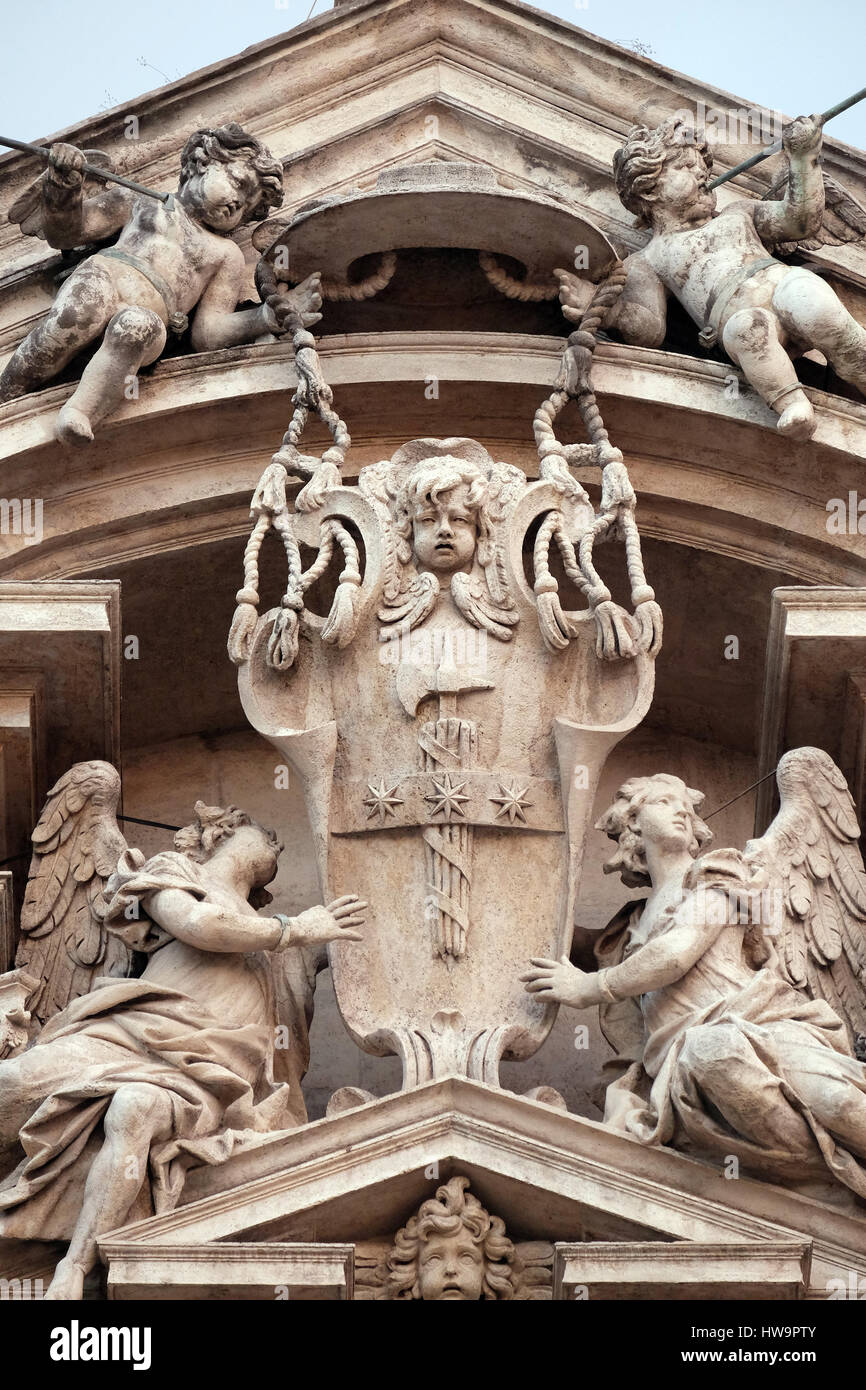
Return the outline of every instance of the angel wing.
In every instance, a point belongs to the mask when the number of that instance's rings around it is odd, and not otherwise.
[[[774,895],[773,914],[779,963],[786,980],[812,997],[824,998],[848,1025],[855,1039],[866,1031],[866,874],[858,844],[859,829],[846,779],[827,753],[817,748],[805,747],[790,751],[781,758],[776,776],[782,805],[764,837],[747,843],[746,858],[767,872]]]
[[[411,630],[426,618],[434,609],[440,593],[440,587],[435,575],[426,572],[421,574],[411,574],[407,585],[391,599],[385,597],[382,605],[377,614],[381,623],[390,625],[391,630],[396,634],[401,626],[404,631]],[[383,636],[383,640],[389,639]]]
[[[784,256],[798,249],[815,251],[826,245],[840,245],[856,241],[866,236],[866,209],[836,181],[824,173],[825,209],[822,227],[814,237],[799,241],[789,241],[777,243],[776,248]],[[783,198],[788,186],[788,170],[786,166],[777,176],[763,197],[761,201],[775,201]]]
[[[25,190],[9,208],[7,216],[10,222],[17,225],[23,234],[46,239],[42,223],[42,191],[44,172]],[[114,163],[105,152],[94,149],[84,149],[83,153],[87,163],[110,172],[115,172]],[[86,197],[103,190],[106,186],[102,181],[86,176],[82,193]]]
[[[477,576],[458,573],[452,577],[451,591],[455,604],[464,617],[476,628],[485,630],[501,641],[510,641],[514,635],[513,629],[519,620],[519,613],[508,593],[503,577],[495,574],[495,561],[490,565],[495,577],[501,580],[498,586],[502,598],[497,600]]]
[[[15,964],[42,982],[27,1006],[41,1024],[77,997],[88,992],[96,975],[128,975],[133,957],[123,941],[103,929],[104,887],[128,845],[115,820],[121,780],[113,766],[99,760],[75,764],[52,788],[32,837],[34,848],[20,920],[21,936]]]

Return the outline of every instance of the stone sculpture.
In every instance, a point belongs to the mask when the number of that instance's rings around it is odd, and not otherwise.
[[[583,1009],[598,1004],[608,1038],[623,1055],[624,1073],[607,1088],[605,1121],[648,1144],[673,1146],[720,1163],[735,1158],[748,1170],[774,1182],[808,1183],[830,1174],[861,1198],[866,1197],[866,1067],[854,1054],[853,1040],[866,1026],[866,882],[852,800],[843,776],[826,752],[804,747],[785,754],[778,767],[781,810],[765,835],[741,852],[731,849],[705,852],[712,835],[698,813],[704,796],[668,774],[627,781],[598,824],[618,845],[605,870],[619,873],[629,887],[649,883],[650,897],[617,918],[596,946],[598,973],[581,971],[567,960],[536,959],[523,979],[533,996]]]
[[[642,718],[651,697],[654,656],[661,642],[661,614],[644,577],[631,488],[621,454],[609,445],[585,373],[580,403],[590,424],[591,443],[565,446],[552,428],[569,395],[557,389],[535,415],[541,478],[531,483],[518,467],[494,460],[476,441],[457,438],[412,440],[382,462],[361,469],[357,487],[342,487],[339,468],[351,441],[322,380],[311,335],[295,336],[300,381],[293,420],[252,501],[254,524],[229,642],[247,718],[271,741],[302,783],[324,897],[352,881],[371,903],[372,927],[357,947],[335,943],[329,951],[338,1003],[351,1036],[369,1052],[401,1056],[406,1086],[455,1072],[497,1084],[499,1058],[531,1056],[548,1032],[554,1014],[530,1002],[516,981],[527,940],[569,944],[573,898],[594,787],[609,749]],[[279,534],[287,555],[287,586],[279,608],[258,614],[259,551],[270,529]],[[594,567],[594,546],[605,538],[624,540],[634,612],[617,605]],[[299,453],[298,440],[312,402],[335,440],[320,460]],[[602,506],[597,513],[570,466],[602,465]],[[331,571],[326,615],[318,614],[310,596]],[[287,488],[297,475],[308,479],[290,508]],[[300,545],[316,552],[305,570]]]
[[[288,977],[281,967],[282,954],[338,939],[358,943],[366,905],[350,895],[294,916],[259,917],[255,904],[269,900],[264,886],[275,877],[281,847],[276,836],[238,809],[196,805],[195,821],[175,836],[175,848],[147,859],[138,850],[124,850],[109,875],[109,860],[123,843],[114,818],[117,773],[105,764],[87,764],[72,770],[53,791],[35,836],[38,856],[49,846],[50,870],[39,864],[28,885],[31,922],[39,916],[41,936],[24,938],[29,967],[43,972],[35,995],[43,1014],[67,998],[66,1006],[49,1018],[33,1045],[0,1062],[0,1155],[23,1158],[0,1184],[0,1235],[71,1242],[45,1297],[80,1298],[85,1276],[96,1260],[96,1239],[107,1230],[177,1203],[189,1165],[221,1161],[256,1135],[301,1124],[306,1117],[288,1050],[278,1046],[280,1024],[291,1018]],[[140,978],[87,977],[88,966],[107,962],[116,942],[122,950],[147,953],[147,964]]]
[[[824,237],[825,187],[819,160],[822,132],[817,118],[800,117],[785,128],[782,143],[788,159],[788,179],[775,183],[772,196],[763,200],[741,200],[717,210],[716,193],[708,187],[714,157],[704,137],[678,116],[654,129],[636,125],[614,157],[614,176],[621,201],[652,234],[646,247],[626,257],[622,293],[606,315],[605,326],[615,328],[629,344],[658,348],[665,338],[667,296],[673,293],[702,330],[700,341],[707,348],[719,342],[753,387],[778,415],[778,431],[795,439],[810,438],[816,428],[813,408],[799,383],[792,358],[818,348],[841,377],[866,393],[866,331],[850,314],[827,283],[805,267],[788,265],[767,252]],[[864,210],[834,185],[833,218],[848,225],[849,237],[863,234]],[[569,272],[559,272],[566,313],[579,311],[592,291]]]
[[[434,1196],[425,1200],[394,1237],[392,1246],[383,1257],[368,1259],[361,1246],[356,1259],[356,1297],[362,1300],[423,1301],[537,1300],[551,1299],[553,1247],[542,1241],[515,1243],[508,1237],[503,1219],[490,1214],[471,1191],[468,1177],[456,1175],[438,1187]]]
[[[9,215],[27,233],[42,236],[59,250],[97,243],[97,248],[65,280],[50,311],[18,347],[0,377],[0,403],[48,383],[82,350],[102,336],[101,344],[85,368],[79,384],[59,413],[56,435],[66,443],[85,443],[93,438],[93,427],[131,394],[139,369],[155,361],[165,346],[167,332],[183,333],[191,317],[191,344],[198,351],[228,347],[283,331],[286,315],[294,309],[307,325],[318,321],[321,302],[316,274],[289,292],[272,295],[261,306],[237,311],[245,270],[244,254],[230,237],[242,224],[259,220],[283,200],[282,167],[261,142],[234,123],[194,132],[183,147],[178,191],[164,202],[112,184],[86,195],[82,170],[86,153],[63,142],[52,146],[48,166],[37,185],[13,206]],[[102,245],[118,233],[116,245]]]

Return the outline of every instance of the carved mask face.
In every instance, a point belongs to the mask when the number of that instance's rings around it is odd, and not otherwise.
[[[442,494],[435,501],[428,497],[416,505],[412,518],[414,551],[422,568],[441,573],[452,573],[465,568],[472,562],[477,542],[477,520],[475,510],[467,505],[468,489],[467,484],[461,484]]]
[[[710,174],[699,151],[694,144],[686,143],[671,152],[660,173],[653,192],[653,201],[666,210],[692,220],[711,216],[716,206],[716,193],[707,189]]]
[[[484,1255],[464,1226],[458,1234],[452,1235],[431,1235],[423,1244],[420,1251],[418,1279],[422,1301],[476,1301],[481,1298],[484,1272]]]
[[[226,164],[215,162],[208,165],[203,172],[190,178],[183,188],[184,203],[192,207],[202,222],[216,232],[229,233],[239,226],[251,205],[258,200],[260,194],[259,181],[254,171],[244,161],[233,161]]]
[[[690,848],[693,838],[692,808],[685,795],[670,784],[658,782],[650,788],[647,798],[638,813],[637,823],[640,834],[646,843],[656,843],[668,849]]]

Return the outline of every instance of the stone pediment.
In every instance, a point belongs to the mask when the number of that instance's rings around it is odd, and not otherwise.
[[[191,1172],[179,1208],[112,1232],[99,1242],[112,1297],[203,1296],[197,1274],[206,1272],[211,1285],[235,1290],[222,1296],[274,1297],[275,1267],[301,1269],[295,1287],[320,1290],[301,1296],[334,1297],[359,1296],[374,1265],[399,1227],[447,1180],[461,1174],[484,1207],[501,1218],[514,1243],[546,1243],[557,1297],[571,1297],[588,1282],[594,1297],[616,1279],[657,1289],[693,1281],[724,1288],[726,1260],[740,1297],[796,1296],[806,1290],[825,1297],[828,1281],[866,1273],[866,1218],[747,1178],[727,1181],[718,1170],[666,1149],[650,1149],[593,1121],[455,1076],[403,1092],[293,1132],[269,1137],[221,1165]]]

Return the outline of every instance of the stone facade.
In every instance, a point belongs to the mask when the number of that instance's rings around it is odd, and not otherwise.
[[[351,0],[295,29],[139,100],[134,142],[117,110],[64,132],[44,182],[23,154],[0,158],[5,220],[0,230],[0,452],[4,471],[0,557],[0,1058],[0,1275],[54,1280],[52,1297],[310,1299],[822,1298],[865,1266],[866,890],[855,816],[864,816],[866,523],[863,519],[866,157],[824,134],[822,171],[843,193],[825,238],[818,130],[805,120],[785,129],[790,191],[760,165],[721,186],[682,268],[671,249],[685,197],[708,199],[706,150],[681,132],[707,88],[514,0]],[[707,1076],[735,1053],[678,1051],[658,1087],[648,1034],[630,1054],[621,1007],[679,985],[628,966],[666,935],[643,896],[694,928],[706,891],[730,901],[754,887],[785,898],[782,918],[723,926],[767,928],[778,966],[747,952],[743,989],[772,980],[759,1009],[731,1003],[736,1050],[762,1030],[760,1085],[784,1087],[775,1130],[750,1131],[740,1102],[755,1073],[716,1093]],[[87,1130],[109,1175],[112,1135],[140,1150],[142,1182],[127,1205],[108,1179],[99,1209],[83,1162],[52,1206],[51,1173],[26,1161],[41,1141],[62,1156],[69,1131],[38,1113],[37,1096],[77,1109],[54,1073],[66,1050],[100,1074]],[[207,1077],[115,1076],[105,1035],[130,1037],[158,998],[163,1066],[180,1028],[194,1027]],[[76,152],[176,201],[109,195],[95,174],[82,185],[106,221],[77,220],[83,171]],[[662,801],[668,773],[691,829],[675,852],[644,807]],[[604,873],[624,834],[640,840],[645,874]],[[797,1088],[807,1042],[824,1047],[820,1096]],[[650,1108],[627,1122],[604,1089],[612,1080]],[[716,175],[745,157],[735,137],[711,145]],[[766,359],[744,340],[767,319],[781,353]],[[230,1021],[253,974],[268,1008]],[[651,207],[634,193],[638,159],[654,165]],[[689,966],[714,970],[710,941]],[[98,280],[101,319],[84,313]],[[204,1016],[226,1003],[219,1036]],[[180,238],[186,271],[165,258]]]

